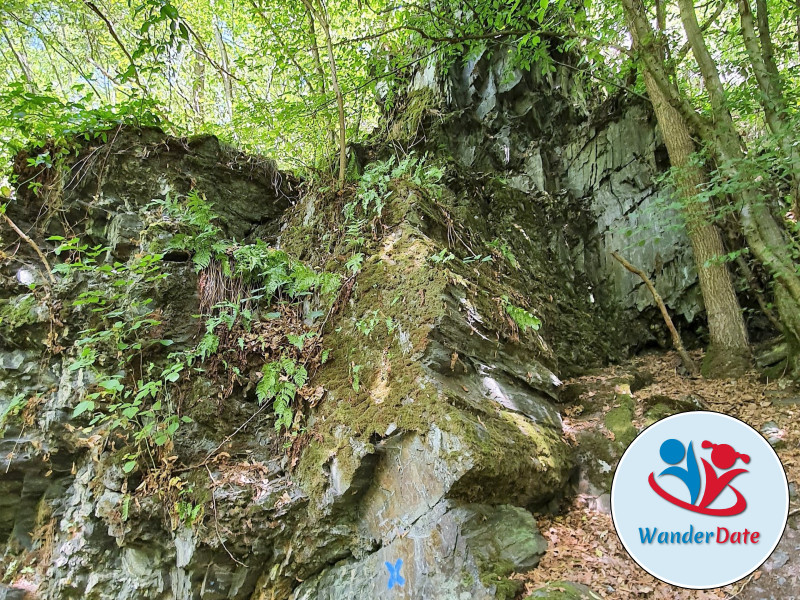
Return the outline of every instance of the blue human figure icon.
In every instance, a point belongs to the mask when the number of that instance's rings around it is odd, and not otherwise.
[[[661,472],[659,476],[668,475],[676,476],[684,482],[688,489],[690,494],[690,503],[694,505],[699,495],[701,486],[701,481],[700,472],[691,441],[687,451],[684,447],[683,443],[676,439],[668,439],[661,444],[660,451],[660,457],[668,464],[673,465]],[[684,458],[686,455],[686,468],[677,466]]]

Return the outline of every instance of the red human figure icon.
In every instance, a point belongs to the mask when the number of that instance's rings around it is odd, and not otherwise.
[[[715,470],[705,459],[701,459],[704,467],[706,484],[704,494],[699,506],[704,508],[709,506],[730,483],[737,476],[748,471],[744,469],[735,469],[724,473],[718,476]],[[731,468],[739,458],[746,464],[750,462],[750,456],[736,452],[733,447],[727,444],[714,444],[707,440],[702,442],[702,449],[712,448],[711,459],[715,467],[723,470]],[[746,506],[746,501],[739,491],[731,486],[731,490],[736,494],[737,502],[734,508],[738,508],[742,504],[741,509],[731,514],[737,514],[743,511]]]

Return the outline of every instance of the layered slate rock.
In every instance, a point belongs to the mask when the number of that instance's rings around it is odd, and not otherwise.
[[[289,475],[285,458],[270,448],[279,444],[274,435],[245,436],[238,449],[260,468],[212,491],[208,477],[197,471],[196,491],[209,505],[212,492],[220,507],[216,528],[207,520],[192,528],[165,518],[171,509],[153,496],[130,498],[141,477],[123,473],[116,439],[104,441],[78,429],[87,422],[70,418],[74,407],[96,381],[87,370],[69,368],[74,360],[74,344],[93,323],[92,311],[72,304],[87,288],[113,296],[112,281],[101,272],[87,272],[69,281],[56,273],[56,285],[50,286],[41,261],[25,243],[13,257],[0,265],[0,415],[4,415],[0,447],[3,459],[0,474],[0,541],[4,574],[13,587],[0,590],[9,597],[23,597],[26,589],[39,585],[36,598],[249,598],[261,573],[260,565],[277,553],[278,540],[295,533],[307,498]],[[102,260],[125,263],[169,240],[169,224],[152,222],[151,202],[202,190],[219,218],[220,235],[246,240],[274,240],[283,214],[295,199],[296,179],[277,170],[272,162],[235,152],[212,137],[179,140],[152,129],[121,128],[108,134],[108,144],[98,139],[84,144],[56,170],[27,166],[25,154],[18,157],[20,180],[35,186],[22,185],[7,214],[48,253],[54,247],[48,236],[78,236],[85,244],[110,248]],[[180,429],[173,452],[187,465],[199,461],[258,408],[252,396],[239,390],[220,405],[207,395],[211,388],[199,376],[188,395],[194,422]],[[175,349],[195,346],[201,323],[192,316],[200,312],[197,275],[187,255],[166,255],[160,269],[167,277],[134,293],[153,300]],[[3,243],[17,242],[12,231],[2,229]],[[258,567],[245,565],[247,558],[258,561]],[[23,400],[22,412],[14,403]]]
[[[543,507],[562,496],[573,464],[562,436],[561,418],[552,403],[562,383],[554,372],[559,359],[544,337],[566,329],[566,318],[557,316],[556,302],[587,308],[588,301],[555,287],[568,276],[537,243],[536,215],[525,215],[515,191],[453,172],[445,184],[426,188],[409,180],[395,181],[375,237],[368,242],[367,257],[344,306],[325,333],[331,359],[316,377],[329,393],[313,417],[311,441],[298,466],[298,475],[323,523],[339,511],[353,512],[359,551],[305,580],[296,592],[298,598],[381,597],[390,581],[389,565],[402,559],[405,597],[477,598],[511,598],[518,588],[508,575],[535,566],[545,547],[529,510]],[[311,261],[337,224],[342,206],[333,198],[308,196],[298,206],[280,241],[291,252]],[[447,241],[458,236],[476,248],[484,248],[502,232],[516,254],[510,263],[498,252],[496,263],[465,261],[473,252]],[[519,330],[504,308],[511,299],[541,314],[546,324],[541,332]],[[339,253],[335,247],[330,255],[316,258],[334,264]],[[441,262],[430,258],[452,250],[454,258]],[[595,323],[589,315],[582,322],[587,332]],[[273,589],[267,584],[259,597],[269,598]],[[509,228],[509,220],[517,221],[519,229]]]
[[[473,171],[496,175],[533,199],[546,194],[571,218],[550,232],[551,247],[588,277],[589,285],[584,291],[598,302],[623,309],[625,344],[636,347],[655,340],[663,344],[667,338],[645,285],[609,256],[616,250],[646,272],[654,281],[670,310],[693,328],[703,306],[690,246],[680,219],[671,208],[671,191],[659,180],[670,164],[652,111],[646,100],[621,92],[605,100],[575,72],[574,57],[562,56],[552,72],[544,75],[536,68],[527,73],[511,65],[506,48],[488,47],[483,53],[444,72],[434,64],[418,69],[407,96],[396,111],[393,134],[400,139],[429,140],[431,148],[446,149],[454,161]]]
[[[70,368],[74,343],[91,321],[91,312],[71,304],[86,289],[103,289],[103,274],[88,272],[70,283],[60,280],[47,294],[41,264],[32,252],[3,265],[2,300],[10,330],[4,331],[0,368],[3,409],[15,397],[38,398],[32,411],[12,418],[0,442],[10,462],[1,477],[0,529],[9,559],[33,564],[41,598],[199,598],[382,597],[390,575],[384,563],[402,561],[403,593],[411,596],[509,598],[518,590],[509,574],[534,567],[546,548],[531,512],[562,497],[573,465],[552,400],[559,394],[558,355],[548,340],[571,328],[572,317],[560,317],[559,305],[586,311],[586,299],[558,285],[573,276],[550,259],[533,224],[546,213],[529,214],[516,192],[452,172],[452,180],[436,192],[407,182],[398,184],[361,272],[345,285],[340,307],[326,326],[324,343],[332,355],[314,380],[327,394],[308,418],[307,447],[292,465],[267,410],[224,447],[236,469],[213,462],[183,474],[204,510],[194,524],[170,521],[157,495],[129,497],[142,478],[122,472],[119,449],[76,428],[70,412],[94,382],[87,370]],[[169,229],[151,221],[150,202],[198,188],[219,215],[220,235],[272,243],[282,227],[280,244],[292,254],[330,270],[341,269],[340,255],[322,250],[342,207],[328,197],[308,196],[288,214],[294,180],[266,164],[225,149],[215,139],[179,140],[153,131],[122,130],[107,144],[87,145],[67,167],[65,185],[38,195],[22,191],[9,214],[47,250],[49,235],[77,235],[89,243],[110,247],[111,260],[126,261],[165,243]],[[179,430],[173,447],[178,465],[196,465],[258,410],[253,389],[237,388],[225,399],[212,398],[211,384],[199,373],[183,388],[193,421]],[[167,253],[161,267],[167,276],[140,293],[152,298],[177,349],[197,343],[199,306],[198,276],[188,256]],[[498,237],[515,220],[520,228],[511,242],[518,264],[512,265],[500,255],[482,267],[458,259],[437,265],[428,258],[450,247],[448,231],[466,237],[477,247]],[[541,331],[520,331],[504,310],[507,301],[536,312],[545,321]],[[365,336],[356,323],[376,317],[381,325]],[[602,320],[589,317],[581,320],[586,335],[601,336],[593,327]],[[33,294],[26,285],[31,277],[41,283]],[[58,197],[58,209],[49,214],[47,202]]]
[[[8,213],[47,250],[46,236],[71,231],[110,248],[114,260],[127,261],[169,236],[147,216],[149,202],[198,189],[218,214],[222,235],[247,243],[262,239],[317,267],[347,276],[336,310],[326,322],[323,344],[331,354],[312,382],[326,393],[307,419],[303,451],[289,460],[267,410],[240,432],[226,452],[245,467],[234,475],[215,463],[187,475],[204,506],[203,517],[191,526],[165,522],[163,508],[153,497],[134,504],[123,520],[122,507],[130,488],[113,448],[89,444],[70,429],[70,412],[90,381],[52,349],[52,326],[59,328],[59,345],[69,347],[87,322],[84,314],[66,309],[84,288],[58,285],[50,299],[31,293],[26,284],[46,281],[37,257],[23,247],[17,261],[3,265],[0,313],[11,329],[0,336],[0,410],[19,394],[40,399],[35,412],[5,429],[0,448],[11,455],[8,473],[0,474],[0,533],[11,558],[24,557],[41,570],[40,595],[45,598],[332,598],[382,598],[392,580],[397,598],[512,598],[518,590],[509,574],[534,568],[546,548],[532,513],[554,508],[567,489],[574,462],[556,406],[563,375],[607,362],[652,339],[651,320],[630,321],[630,310],[645,304],[637,281],[608,261],[607,251],[620,249],[655,276],[672,306],[689,320],[699,309],[683,240],[662,240],[677,253],[667,256],[650,231],[660,191],[653,177],[662,166],[658,138],[649,115],[640,106],[624,104],[594,111],[573,103],[577,84],[560,70],[551,80],[505,70],[499,55],[479,58],[441,79],[433,68],[422,71],[392,131],[397,142],[418,136],[429,108],[444,100],[449,114],[436,131],[429,160],[443,167],[445,177],[435,185],[396,181],[382,215],[366,226],[362,269],[354,277],[344,265],[351,255],[341,209],[351,193],[297,195],[298,182],[268,161],[239,154],[210,137],[179,141],[154,130],[122,129],[106,143],[88,143],[71,163],[63,186],[43,195],[21,194]],[[252,389],[237,389],[220,404],[209,400],[211,386],[199,376],[189,390],[194,423],[181,428],[174,445],[179,464],[195,465],[259,409]],[[193,344],[198,332],[198,277],[185,254],[165,256],[166,278],[152,291],[177,347]],[[541,329],[520,329],[507,312],[511,304],[540,318]],[[391,146],[363,148],[360,167],[391,156]],[[47,173],[25,172],[23,176],[51,186]]]

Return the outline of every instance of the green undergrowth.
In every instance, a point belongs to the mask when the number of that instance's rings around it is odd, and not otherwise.
[[[19,330],[38,321],[35,311],[38,302],[34,293],[28,293],[23,295],[7,299],[0,300],[0,339],[13,346],[19,343]]]
[[[254,391],[258,404],[271,403],[276,429],[292,440],[304,427],[303,419],[312,390],[306,384],[312,371],[326,358],[316,326],[329,309],[339,288],[339,276],[313,269],[260,241],[247,245],[223,239],[207,201],[196,191],[184,198],[171,198],[151,204],[146,210],[152,229],[143,236],[161,241],[124,262],[112,260],[110,250],[102,245],[90,246],[77,238],[52,237],[59,245],[55,252],[63,259],[52,270],[64,277],[62,287],[83,289],[71,302],[72,320],[79,319],[89,325],[75,338],[68,362],[69,373],[88,372],[90,384],[73,408],[73,416],[86,432],[118,433],[126,449],[119,456],[126,474],[139,467],[158,470],[163,452],[168,452],[179,429],[193,420],[181,409],[183,396],[197,380],[207,380],[214,391],[204,402],[227,398],[236,388],[246,388],[253,379],[252,363],[260,359],[262,364]],[[184,323],[171,323],[155,298],[161,295],[170,272],[165,269],[165,254],[185,251],[198,274],[201,313],[195,316],[202,333],[196,343],[176,343],[170,332]]]

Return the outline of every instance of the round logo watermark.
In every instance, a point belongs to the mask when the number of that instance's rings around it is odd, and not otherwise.
[[[660,580],[683,588],[704,589],[724,586],[745,577],[759,567],[775,549],[787,523],[789,504],[788,484],[784,470],[774,450],[760,434],[743,422],[723,414],[699,411],[679,414],[661,420],[643,431],[625,451],[615,472],[611,493],[612,516],[616,530],[626,550],[641,567]]]

